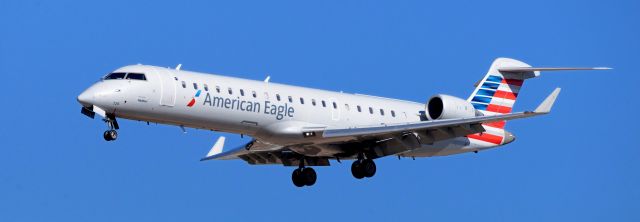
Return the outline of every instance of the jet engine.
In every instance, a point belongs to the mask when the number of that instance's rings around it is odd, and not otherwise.
[[[471,103],[463,99],[457,97],[441,94],[437,94],[439,95],[432,96],[428,101],[425,107],[425,111],[426,115],[429,120],[447,119],[460,118],[467,118],[476,116],[476,111]]]

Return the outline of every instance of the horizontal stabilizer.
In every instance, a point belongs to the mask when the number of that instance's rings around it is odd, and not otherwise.
[[[548,113],[552,110],[551,109],[561,90],[561,88],[556,88],[540,105],[536,108],[534,112],[537,113]]]
[[[606,67],[500,67],[499,66],[498,71],[503,72],[522,72],[543,71],[560,71],[579,70],[608,70],[612,68]]]
[[[210,159],[214,156],[218,154],[222,153],[223,147],[225,142],[225,138],[224,136],[220,136],[216,142],[206,156],[206,157],[201,159],[201,161]]]

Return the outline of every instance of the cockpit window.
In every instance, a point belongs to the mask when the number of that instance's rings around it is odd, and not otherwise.
[[[120,79],[124,79],[126,74],[127,73],[123,73],[117,72],[115,73],[111,73],[104,77],[105,80]]]
[[[119,72],[115,72],[109,74],[104,77],[105,80],[113,80],[122,79],[141,80],[146,80],[146,78],[145,74],[139,73],[129,73]]]
[[[128,73],[126,77],[126,79],[141,80],[146,80],[146,78],[144,74],[140,73]]]

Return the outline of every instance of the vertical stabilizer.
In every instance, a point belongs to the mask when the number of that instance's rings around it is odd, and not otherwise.
[[[474,91],[468,99],[476,109],[486,115],[502,114],[511,112],[516,100],[525,80],[531,78],[539,76],[539,71],[533,71],[509,72],[500,71],[499,68],[512,67],[532,67],[523,62],[514,59],[506,58],[497,58],[492,64],[488,72],[481,81],[478,82]],[[498,128],[504,129],[505,121],[492,123],[486,125]]]

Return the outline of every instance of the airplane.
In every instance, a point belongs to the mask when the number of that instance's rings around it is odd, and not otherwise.
[[[296,187],[311,186],[316,183],[317,175],[312,166],[329,166],[331,161],[353,160],[350,173],[357,179],[370,178],[376,174],[375,159],[387,156],[407,157],[411,158],[443,156],[481,151],[502,146],[512,142],[517,138],[505,128],[506,121],[548,114],[560,92],[560,88],[555,88],[534,111],[511,112],[525,80],[541,76],[540,71],[583,70],[600,70],[611,69],[606,67],[562,67],[558,68],[534,67],[518,60],[507,58],[497,58],[491,65],[486,75],[475,84],[475,89],[467,99],[444,94],[435,94],[423,103],[359,94],[344,93],[275,83],[269,81],[269,77],[261,81],[187,71],[181,70],[181,64],[174,69],[140,64],[121,67],[107,74],[80,94],[77,99],[82,106],[81,113],[91,118],[98,114],[109,128],[102,135],[106,141],[117,140],[119,125],[117,119],[127,119],[179,126],[184,131],[185,127],[245,135],[252,137],[250,142],[232,149],[224,149],[225,137],[220,136],[202,160],[224,160],[241,159],[252,165],[277,164],[297,167],[292,174],[292,182]]]

